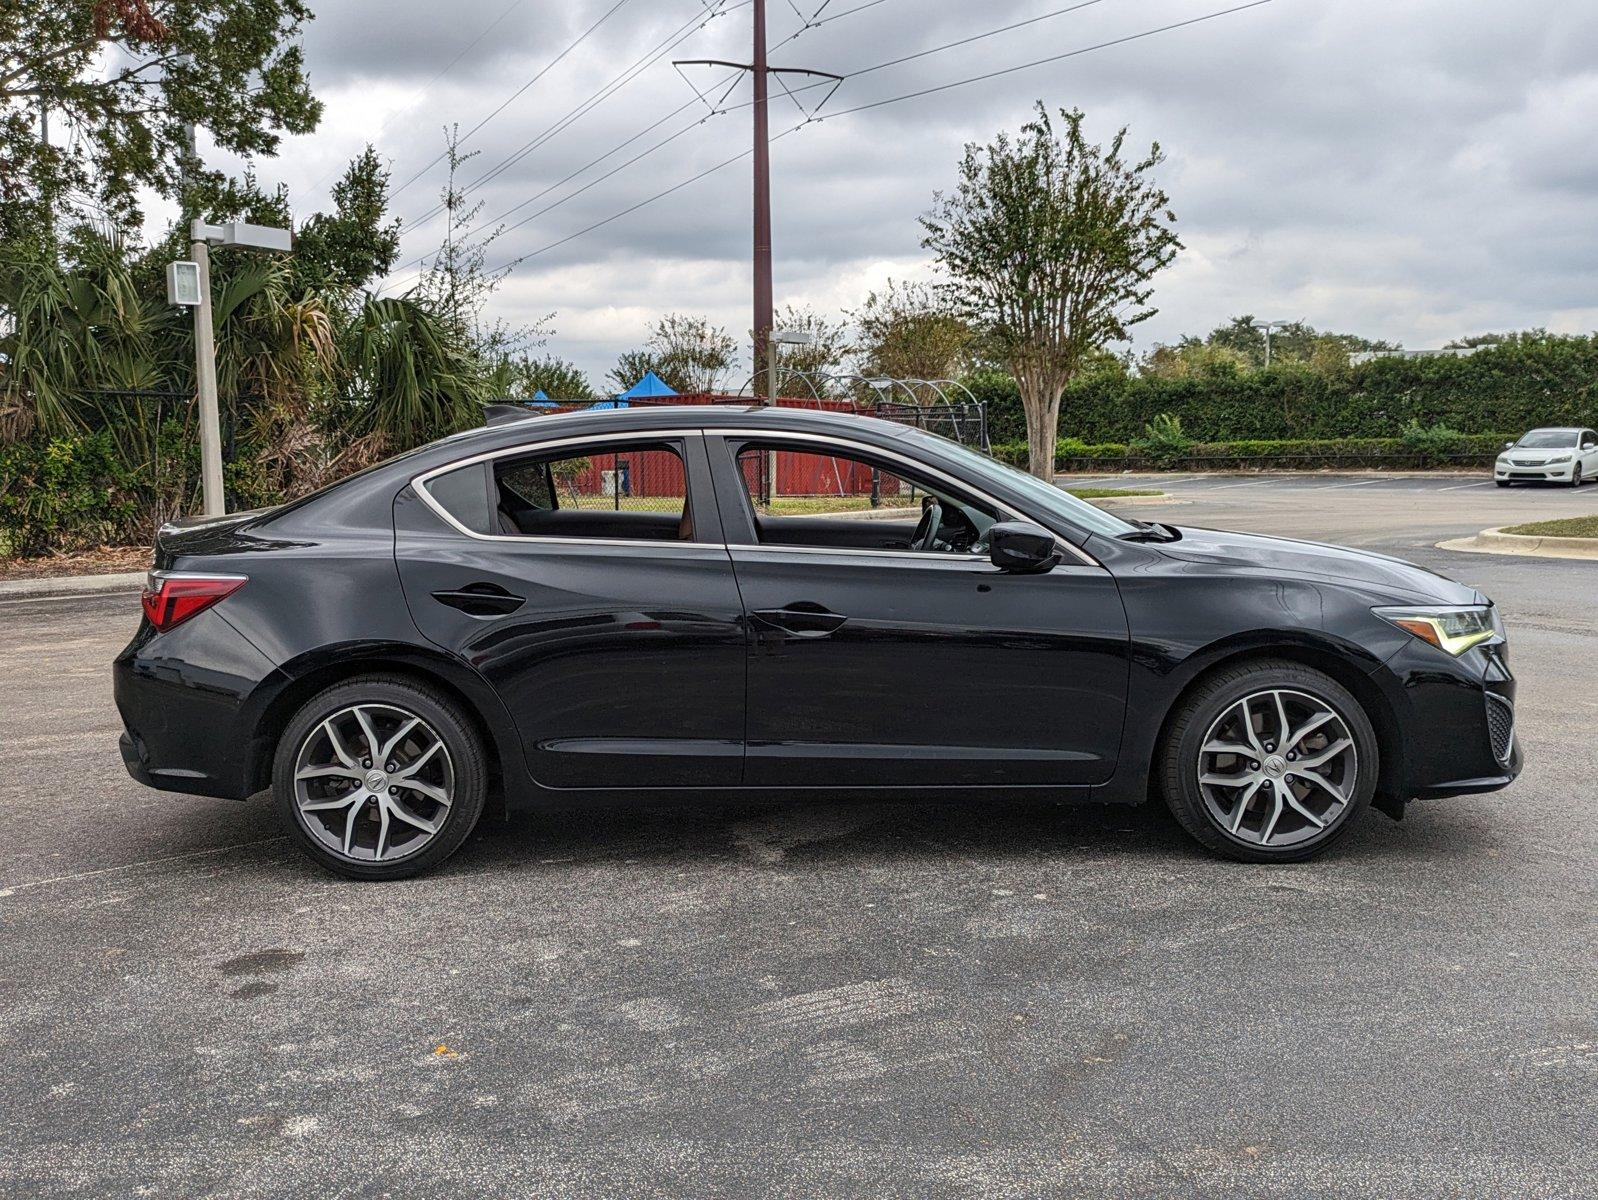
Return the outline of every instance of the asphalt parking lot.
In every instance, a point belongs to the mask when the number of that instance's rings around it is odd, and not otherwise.
[[[1205,857],[1157,810],[823,803],[726,809],[697,804],[518,818],[484,827],[442,873],[385,887],[343,882],[316,871],[277,834],[267,807],[144,791],[123,774],[106,664],[135,627],[135,597],[0,603],[0,1052],[0,1193],[11,1195],[688,1196],[1594,1196],[1598,1187],[1598,563],[1453,554],[1433,545],[1490,525],[1598,510],[1598,489],[1494,488],[1477,478],[1171,476],[1157,483],[1183,503],[1136,508],[1135,516],[1341,542],[1401,555],[1480,587],[1503,606],[1509,625],[1528,768],[1515,787],[1492,796],[1416,805],[1399,825],[1374,812],[1326,859],[1287,868],[1243,867]]]

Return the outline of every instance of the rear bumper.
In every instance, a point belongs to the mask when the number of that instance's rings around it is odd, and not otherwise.
[[[161,790],[241,800],[249,795],[250,732],[240,719],[245,703],[272,671],[272,665],[217,612],[207,611],[162,635],[145,624],[113,663],[113,694],[125,728],[118,745],[126,770],[138,782]]]

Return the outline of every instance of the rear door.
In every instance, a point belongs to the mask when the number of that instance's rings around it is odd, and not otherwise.
[[[740,780],[743,738],[745,651],[738,594],[709,484],[702,441],[697,432],[564,440],[472,461],[423,476],[399,494],[395,510],[397,564],[412,617],[425,637],[483,674],[502,697],[520,729],[529,772],[538,784],[559,789],[736,785]]]
[[[823,438],[758,440],[706,433],[729,547],[749,621],[747,784],[776,787],[1089,785],[1109,778],[1119,752],[1126,702],[1129,656],[1127,620],[1110,573],[1077,555],[1045,575],[1005,575],[972,547],[973,529],[952,527],[941,551],[918,552],[908,547],[929,486],[951,503],[984,504],[969,493],[954,501],[949,478],[918,478],[911,462],[880,459],[872,449]],[[753,480],[765,455],[776,457],[780,479],[785,456],[818,458],[839,464],[832,496],[777,496],[766,504]],[[849,486],[850,467],[861,464],[892,475],[891,491]],[[843,509],[841,517],[804,516],[800,509]],[[1010,513],[991,511],[976,524]]]

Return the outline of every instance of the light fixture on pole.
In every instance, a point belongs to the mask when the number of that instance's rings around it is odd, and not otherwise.
[[[768,405],[776,403],[778,383],[778,352],[776,347],[784,345],[799,346],[812,345],[815,340],[814,335],[806,331],[792,330],[773,330],[770,335],[771,349],[767,356],[768,372],[768,383],[766,401]]]
[[[803,346],[814,343],[814,336],[809,332],[793,330],[771,330],[766,350],[767,386],[765,405],[775,406],[778,398],[778,346],[783,345]],[[765,485],[765,499],[768,506],[776,492],[776,451],[767,450],[764,455]]]
[[[291,252],[294,240],[289,230],[237,222],[216,225],[195,219],[190,226],[192,260],[169,263],[167,273],[169,304],[194,308],[197,392],[199,409],[203,515],[216,518],[225,514],[220,425],[208,249],[213,245],[243,247],[272,252]]]
[[[1296,322],[1289,320],[1256,321],[1257,326],[1263,330],[1265,345],[1265,361],[1264,365],[1267,369],[1271,363],[1272,354],[1271,331],[1276,328],[1284,328]]]

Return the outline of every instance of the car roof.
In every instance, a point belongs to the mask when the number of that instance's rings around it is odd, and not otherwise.
[[[1575,433],[1585,431],[1587,427],[1537,427],[1526,431],[1529,433]]]
[[[592,408],[542,415],[530,409],[527,419],[511,419],[453,434],[420,448],[415,454],[433,457],[430,452],[447,447],[452,457],[533,441],[588,434],[602,434],[620,428],[642,432],[670,428],[748,428],[753,425],[777,430],[864,434],[900,438],[910,432],[905,425],[862,414],[826,410],[755,404],[716,404],[650,405],[598,409]]]

